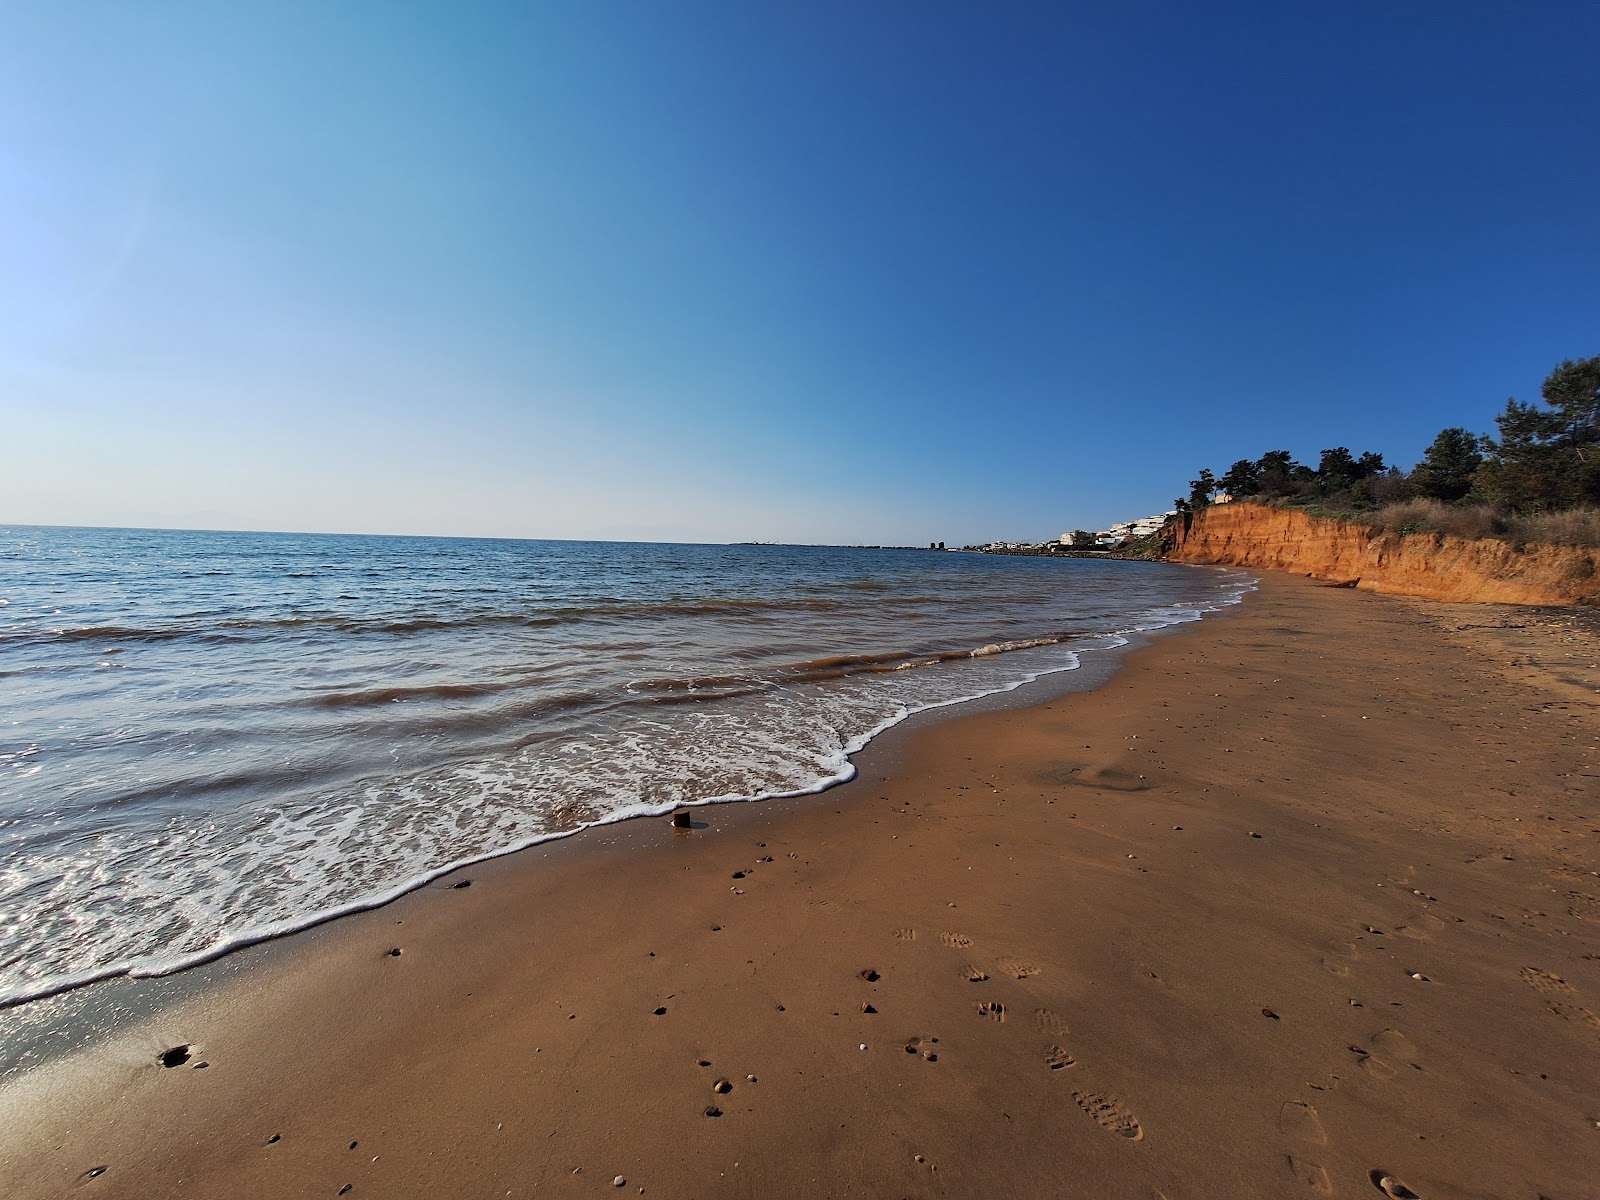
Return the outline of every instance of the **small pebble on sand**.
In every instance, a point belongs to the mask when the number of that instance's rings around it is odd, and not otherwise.
[[[626,1184],[625,1176],[619,1175],[613,1178],[613,1186],[621,1188]]]

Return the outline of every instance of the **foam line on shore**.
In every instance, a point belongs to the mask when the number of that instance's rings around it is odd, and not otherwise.
[[[917,715],[1010,693],[1048,676],[1077,671],[1082,665],[1082,654],[1128,647],[1132,635],[1158,632],[1202,620],[1205,615],[1238,604],[1258,586],[1256,580],[1235,570],[1221,569],[1229,578],[1221,586],[1230,590],[1210,604],[1177,606],[1165,613],[1149,613],[1127,628],[1083,636],[1106,638],[1109,644],[1065,652],[1069,661],[1063,665],[1025,672],[1017,679],[967,695],[901,708],[844,744],[828,763],[833,769],[805,787],[748,794],[728,793],[709,797],[658,804],[638,804],[611,812],[600,819],[519,839],[485,852],[465,856],[416,874],[358,899],[245,930],[188,954],[133,963],[123,963],[57,978],[46,985],[0,998],[0,1011],[118,978],[159,978],[211,962],[239,950],[265,943],[357,913],[375,910],[457,871],[593,829],[643,817],[661,817],[681,808],[797,798],[821,793],[857,777],[857,769],[852,759],[883,733]]]

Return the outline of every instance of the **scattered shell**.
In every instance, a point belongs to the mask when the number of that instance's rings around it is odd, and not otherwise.
[[[616,1175],[612,1182],[614,1187],[621,1187],[625,1185],[626,1181],[625,1177],[621,1175]]]
[[[1379,1170],[1375,1170],[1369,1173],[1369,1177],[1374,1185],[1385,1194],[1398,1200],[1419,1200],[1418,1195],[1397,1179]]]

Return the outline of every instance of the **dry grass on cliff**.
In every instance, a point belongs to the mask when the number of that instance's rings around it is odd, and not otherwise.
[[[1487,505],[1455,506],[1433,500],[1416,499],[1386,506],[1361,520],[1375,528],[1397,533],[1432,532],[1468,539],[1493,538],[1520,543],[1591,547],[1600,545],[1600,508],[1577,508],[1564,511],[1526,515],[1511,514]]]

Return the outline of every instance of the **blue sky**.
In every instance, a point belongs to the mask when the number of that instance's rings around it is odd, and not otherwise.
[[[1509,394],[1531,399],[1556,360],[1600,353],[1600,92],[1592,84],[1600,6],[1571,3],[693,3],[11,3],[0,7],[0,414],[7,437],[0,521],[620,539],[923,542],[1051,535],[1165,508],[1197,470],[1281,446],[1312,460],[1323,446],[1375,449],[1407,467],[1444,424],[1487,430]]]

